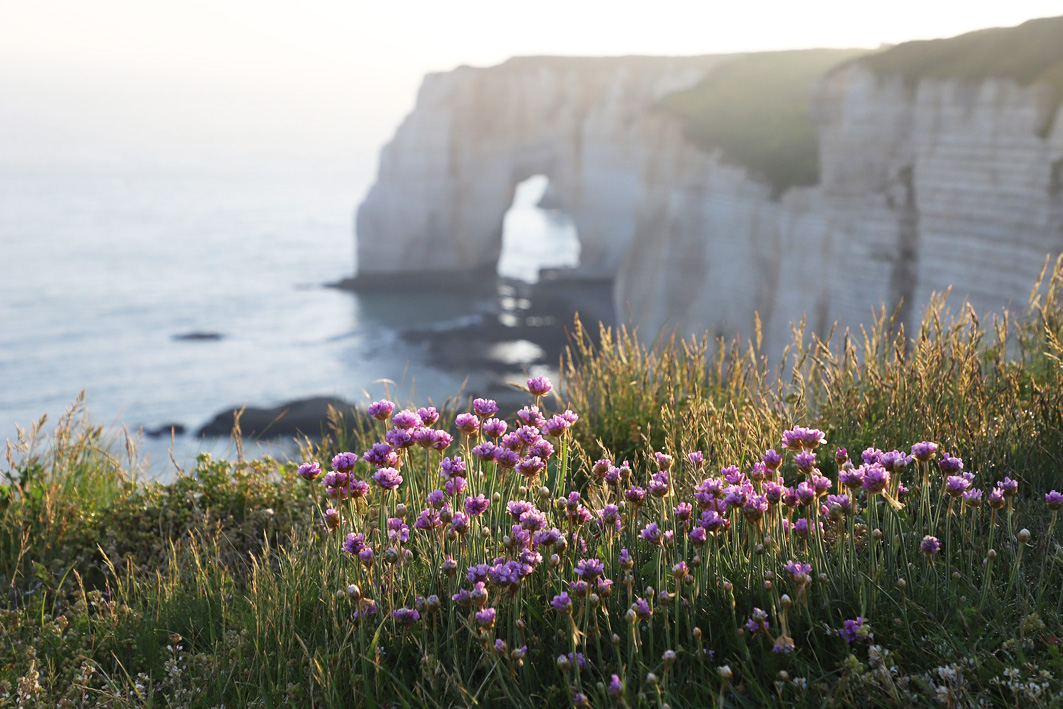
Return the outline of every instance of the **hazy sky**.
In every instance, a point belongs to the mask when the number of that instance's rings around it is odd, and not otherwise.
[[[1031,18],[1063,14],[1063,1],[972,2],[896,0],[887,4],[826,0],[740,2],[557,0],[517,3],[494,0],[375,0],[364,2],[237,0],[0,0],[0,162],[16,166],[67,163],[109,164],[117,167],[287,163],[338,170],[361,183],[370,178],[378,149],[411,107],[423,73],[465,64],[490,65],[514,55],[692,54],[813,47],[870,47],[912,39],[948,36],[983,27],[1014,25]]]

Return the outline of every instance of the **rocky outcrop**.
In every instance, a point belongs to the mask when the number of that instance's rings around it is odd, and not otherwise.
[[[427,77],[415,109],[383,152],[379,178],[357,214],[359,274],[381,274],[415,271],[459,272],[490,267],[498,260],[502,219],[518,183],[532,174],[546,174],[578,230],[583,253],[576,276],[613,278],[616,313],[652,334],[662,327],[725,335],[752,332],[755,311],[760,315],[768,353],[777,353],[789,339],[791,323],[803,318],[816,331],[866,324],[874,306],[904,304],[900,316],[910,324],[933,293],[951,286],[955,297],[966,298],[981,311],[1024,302],[1046,256],[1063,251],[1063,122],[1052,87],[1010,79],[891,76],[857,60],[823,78],[810,97],[819,143],[819,184],[779,191],[718,150],[694,147],[677,119],[654,108],[663,95],[689,86],[735,57],[592,59],[524,58],[489,69],[464,68]]]

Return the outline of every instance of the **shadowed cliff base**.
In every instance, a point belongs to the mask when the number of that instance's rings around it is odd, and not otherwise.
[[[495,398],[504,414],[512,413],[527,403],[527,394],[511,385],[524,382],[528,375],[556,375],[577,311],[596,343],[598,321],[613,326],[612,281],[574,278],[564,269],[541,271],[539,283],[532,284],[488,274],[474,276],[436,273],[381,275],[346,280],[329,286],[352,291],[366,309],[387,314],[391,300],[412,294],[427,301],[447,299],[461,304],[446,316],[427,325],[403,326],[402,322],[392,323],[400,338],[419,351],[418,363],[467,378],[459,400],[472,396]],[[246,407],[240,415],[241,435],[248,439],[289,439],[301,436],[319,437],[328,427],[332,407],[348,421],[357,421],[365,407],[335,397],[316,397],[287,402],[275,407]],[[239,405],[222,410],[196,432],[199,437],[230,437]]]

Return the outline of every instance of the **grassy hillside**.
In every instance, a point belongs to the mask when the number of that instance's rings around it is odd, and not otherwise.
[[[693,88],[667,95],[658,107],[683,119],[687,138],[705,150],[721,149],[725,159],[747,167],[754,175],[770,183],[778,195],[791,186],[812,185],[818,181],[818,142],[810,111],[810,91],[813,84],[831,69],[846,61],[865,55],[867,50],[815,49],[752,54],[738,58],[713,71]]]
[[[863,337],[807,338],[797,333],[785,368],[772,372],[750,344],[675,340],[647,348],[627,333],[603,333],[600,347],[581,335],[567,363],[561,396],[528,398],[549,415],[572,407],[580,413],[575,425],[521,429],[537,413],[529,410],[501,437],[498,420],[445,413],[416,434],[454,432],[438,449],[373,447],[381,434],[400,445],[414,412],[386,412],[356,426],[336,420],[334,439],[306,448],[302,471],[267,460],[231,463],[204,458],[169,485],[136,485],[125,461],[75,409],[49,439],[38,426],[11,445],[0,481],[0,707],[553,706],[637,707],[890,706],[1055,706],[1063,692],[1063,530],[1057,525],[1063,460],[1063,261],[1058,262],[1026,310],[998,323],[935,299],[917,331],[901,332],[885,315]],[[523,461],[513,470],[471,443],[489,438]],[[355,464],[343,450],[369,453]]]

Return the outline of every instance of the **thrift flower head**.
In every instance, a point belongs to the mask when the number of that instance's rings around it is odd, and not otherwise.
[[[612,674],[609,684],[607,686],[607,692],[614,698],[618,698],[623,694],[624,688],[623,684],[620,678],[617,674]]]
[[[496,609],[492,608],[486,608],[475,613],[475,617],[479,627],[486,630],[494,627],[496,618]]]
[[[631,607],[635,612],[636,616],[641,620],[650,616],[652,612],[647,601],[641,597],[637,597]]]
[[[704,465],[704,456],[702,451],[694,451],[687,454],[688,462],[694,470],[701,470]]]
[[[987,503],[992,509],[997,510],[1004,508],[1006,505],[1006,501],[1004,491],[999,487],[995,487],[987,496]]]
[[[930,460],[936,455],[938,447],[936,443],[928,441],[923,441],[912,445],[911,450],[911,454],[917,461],[926,462]]]
[[[613,465],[611,460],[607,459],[600,459],[593,464],[591,468],[591,475],[598,480],[603,480],[605,476]]]
[[[744,626],[751,635],[755,635],[759,632],[767,632],[769,628],[768,614],[760,608],[754,608],[751,616]]]
[[[862,488],[865,471],[864,466],[847,469],[839,470],[839,480],[842,486],[851,490]]]
[[[469,532],[469,516],[462,512],[454,512],[451,518],[451,529],[460,536],[463,536]]]
[[[742,513],[745,518],[751,522],[758,522],[767,511],[769,506],[767,498],[763,495],[753,494],[746,499],[742,506]]]
[[[297,474],[303,479],[311,482],[317,479],[321,475],[322,471],[319,464],[315,462],[311,462],[309,463],[304,463],[298,467]]]
[[[825,434],[821,431],[816,429],[797,426],[792,429],[783,433],[781,444],[783,448],[794,450],[813,450],[820,445],[826,443]]]
[[[963,468],[963,462],[961,458],[952,456],[946,452],[938,463],[938,466],[942,473],[948,475],[959,473]]]
[[[537,406],[526,406],[518,411],[516,415],[524,425],[529,425],[541,429],[546,421],[542,414]]]
[[[464,475],[466,471],[466,464],[464,460],[457,456],[452,457],[446,457],[441,460],[439,466],[442,476],[446,478],[451,478]]]
[[[495,447],[495,461],[499,467],[504,470],[514,470],[521,460],[518,451]]]
[[[568,592],[563,592],[560,594],[554,596],[550,603],[551,606],[556,610],[563,613],[571,613],[572,607],[572,602]]]
[[[629,570],[634,567],[634,562],[629,552],[626,548],[622,548],[619,553],[619,558],[618,556],[619,563],[622,569]]]
[[[398,456],[394,453],[394,448],[390,444],[383,442],[379,442],[372,445],[370,449],[363,454],[363,460],[368,463],[377,467],[398,467],[399,460]]]
[[[665,471],[670,470],[673,464],[673,457],[667,454],[660,452],[655,452],[655,458],[660,470]]]
[[[483,419],[493,416],[498,412],[499,408],[497,403],[494,399],[480,398],[475,398],[472,403],[473,412],[479,417]]]
[[[546,464],[539,458],[534,456],[520,461],[515,467],[517,472],[526,478],[532,478],[539,474],[544,469]]]
[[[860,454],[864,465],[870,465],[880,463],[883,453],[882,451],[873,447],[869,447]]]
[[[968,490],[972,484],[971,480],[963,476],[954,475],[948,477],[946,481],[946,492],[953,497],[958,497]]]
[[[461,413],[455,419],[455,425],[463,434],[471,436],[479,432],[480,425],[480,420],[475,414],[469,413]]]
[[[348,472],[354,468],[359,459],[357,455],[349,452],[345,452],[339,454],[332,459],[332,469],[339,472]]]
[[[638,486],[634,486],[627,489],[624,493],[628,501],[636,505],[640,504],[644,501],[646,494],[646,490]]]
[[[867,631],[861,631],[866,621],[861,617],[856,617],[858,618],[845,620],[841,629],[839,629],[839,634],[844,641],[848,644],[853,644],[859,637],[866,637]]]
[[[604,574],[604,564],[598,559],[580,559],[575,566],[574,573],[580,578],[589,582],[593,581]]]
[[[846,448],[842,447],[837,447],[834,455],[836,464],[840,467],[849,461],[848,453]]]
[[[1063,495],[1055,490],[1053,490],[1045,494],[1045,499],[1048,510],[1057,511],[1063,507]]]
[[[982,490],[975,488],[965,490],[962,494],[963,504],[972,507],[980,506],[982,499]]]
[[[801,472],[806,473],[810,472],[815,465],[816,459],[815,453],[808,451],[801,451],[794,456],[794,463]]]
[[[428,531],[440,527],[443,523],[438,512],[432,508],[427,508],[420,513],[414,523],[414,527],[419,530]]]
[[[372,477],[373,481],[377,483],[382,488],[386,490],[396,490],[403,481],[403,478],[399,471],[393,468],[381,468],[376,471]]]
[[[893,450],[882,454],[880,463],[887,471],[894,472],[903,472],[911,462],[909,457],[897,450]]]
[[[669,480],[667,471],[662,470],[652,476],[647,485],[647,488],[650,494],[655,497],[663,497],[667,495],[669,490]]]
[[[571,426],[570,422],[559,414],[554,416],[543,424],[542,430],[549,436],[554,437],[559,437],[565,434]]]
[[[920,544],[920,549],[928,556],[935,554],[941,549],[941,542],[934,536],[926,535]]]
[[[545,462],[553,455],[555,451],[553,445],[546,439],[541,439],[532,445],[528,446],[525,452],[526,457],[535,457],[539,458]]]
[[[1003,481],[998,482],[997,485],[1002,491],[1005,497],[1011,497],[1017,494],[1018,482],[1006,476]]]
[[[416,609],[404,608],[400,608],[393,611],[392,615],[396,623],[401,626],[410,626],[420,619],[420,614]]]
[[[529,391],[533,396],[540,397],[544,396],[554,388],[548,378],[541,376],[537,377],[534,377],[527,380],[527,387]]]
[[[493,443],[487,442],[483,442],[472,448],[471,453],[483,462],[492,462],[496,453],[496,447]]]
[[[424,427],[429,427],[435,424],[441,416],[434,406],[433,406],[419,408],[416,413],[421,420]]]
[[[395,414],[392,419],[392,425],[396,428],[406,430],[421,428],[424,424],[420,416],[414,411],[406,409]]]
[[[890,473],[880,464],[868,464],[864,474],[862,487],[870,493],[880,493],[887,487],[890,481]]]
[[[488,418],[483,423],[481,429],[484,435],[496,439],[504,435],[507,431],[508,425],[504,420],[496,418]]]
[[[414,437],[409,430],[394,428],[385,433],[385,439],[388,444],[396,449],[406,449],[412,447],[416,442]]]
[[[764,463],[769,469],[774,471],[779,469],[781,467],[783,460],[782,456],[773,449],[768,449],[764,454],[762,459]]]
[[[650,522],[640,531],[639,535],[640,539],[644,540],[656,545],[661,545],[661,533],[656,522]]]
[[[467,482],[464,477],[456,476],[446,481],[444,485],[444,489],[447,495],[452,497],[456,497],[464,493],[467,487]]]
[[[374,402],[368,406],[368,414],[377,420],[386,421],[391,415],[395,408],[395,403],[385,399]]]
[[[761,460],[754,463],[750,476],[750,479],[756,482],[761,482],[765,481],[771,476],[771,472]]]
[[[341,522],[341,515],[335,508],[327,508],[323,514],[323,521],[326,528],[330,530],[333,530],[339,527]]]
[[[800,582],[811,576],[812,566],[808,563],[798,562],[791,560],[786,564],[785,569],[792,577],[796,581]]]
[[[482,494],[473,497],[468,497],[465,499],[464,506],[466,512],[471,516],[476,516],[487,510],[491,501]]]
[[[349,533],[343,544],[343,550],[347,553],[353,556],[359,554],[366,546],[364,539],[364,534],[360,533]]]

